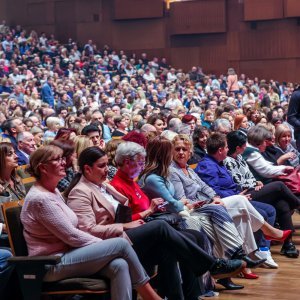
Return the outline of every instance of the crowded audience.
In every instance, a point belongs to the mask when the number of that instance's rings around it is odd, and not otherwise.
[[[61,262],[47,271],[43,280],[51,282],[74,276],[93,276],[109,278],[111,299],[132,299],[132,289],[136,289],[143,299],[180,299],[197,300],[200,295],[215,296],[215,289],[221,285],[228,290],[241,289],[245,286],[236,284],[230,279],[238,274],[246,279],[260,279],[251,269],[262,266],[272,269],[281,268],[272,257],[272,239],[282,244],[281,254],[289,258],[298,258],[299,251],[291,238],[295,232],[292,215],[300,206],[299,170],[300,148],[300,89],[297,84],[249,77],[230,68],[222,74],[205,74],[201,67],[193,66],[190,71],[171,66],[166,58],[148,57],[147,52],[140,55],[110,48],[107,44],[100,48],[90,39],[84,46],[71,39],[65,44],[55,39],[54,35],[25,30],[21,26],[9,27],[4,22],[0,29],[0,202],[25,200],[21,215],[29,255],[61,255]],[[8,295],[12,271],[7,260],[11,255],[5,221],[0,213],[0,291]],[[148,272],[154,264],[158,266],[157,281],[150,285]],[[29,187],[23,185],[23,175],[34,178]],[[126,211],[126,218],[120,218],[122,210]],[[286,180],[294,173],[294,182]],[[80,264],[74,264],[73,259],[79,260]]]

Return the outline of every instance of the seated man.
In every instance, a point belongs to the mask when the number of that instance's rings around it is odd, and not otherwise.
[[[17,149],[16,153],[18,157],[18,165],[27,165],[29,162],[29,158],[30,154],[36,150],[36,144],[34,138],[34,137],[30,132],[24,131],[25,132],[20,132],[17,136],[18,149]]]

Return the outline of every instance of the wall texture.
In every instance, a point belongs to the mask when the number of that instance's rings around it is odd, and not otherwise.
[[[239,73],[243,72],[250,76],[257,76],[261,78],[291,81],[299,81],[300,51],[300,9],[299,0],[200,0],[176,2],[171,3],[169,11],[165,7],[164,0],[0,0],[0,17],[12,25],[20,24],[29,30],[34,29],[40,32],[54,33],[58,39],[65,41],[70,37],[84,43],[90,38],[101,47],[106,44],[117,50],[122,49],[139,54],[145,51],[151,56],[167,57],[172,65],[188,70],[194,65],[200,66],[208,73],[224,73],[228,67],[233,66]]]

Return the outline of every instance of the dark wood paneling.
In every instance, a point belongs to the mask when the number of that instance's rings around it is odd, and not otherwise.
[[[276,60],[264,60],[244,61],[240,61],[240,69],[244,73],[253,78],[258,75],[260,79],[268,79],[266,80],[272,79],[280,81],[285,81],[290,80],[295,82],[299,81],[299,75],[295,72],[295,68],[298,60],[298,67],[299,65],[299,59],[280,59]]]
[[[63,1],[58,1],[54,3],[55,15],[55,37],[62,41],[60,42],[65,42],[70,38],[75,39],[76,37],[76,13],[75,15],[76,10],[75,8],[74,1],[70,0],[65,0]]]
[[[87,6],[86,2],[80,1],[77,2],[76,9],[76,21],[79,22],[97,22],[95,18],[98,16],[99,20],[98,22],[102,22],[105,15],[101,12],[103,12],[103,1],[101,0],[89,0]]]
[[[182,44],[184,47],[171,47],[171,57],[172,63],[177,67],[183,68],[188,71],[194,65],[200,66],[208,72],[216,73],[220,72],[218,70],[226,71],[227,63],[227,49],[226,34],[215,34],[213,35],[202,35],[197,37],[198,45],[196,46],[192,46],[196,39],[191,37],[188,40],[186,37],[182,37]],[[177,43],[180,44],[177,39],[176,43],[173,42],[172,46],[173,46]]]
[[[174,35],[175,34],[186,34],[207,33],[211,33],[226,32],[226,21],[225,4],[225,0],[203,0],[201,1],[197,1],[177,2],[171,3],[170,10],[170,33]]]
[[[45,23],[45,16],[39,12],[44,11],[46,11],[47,5],[46,3],[32,3],[27,5],[27,16],[30,21],[31,19],[31,25],[36,25]]]
[[[266,20],[276,19],[280,19],[283,18],[283,0],[244,0],[244,17],[245,21]]]
[[[300,17],[300,4],[299,0],[284,0],[284,16],[287,17]]]
[[[166,48],[165,39],[165,21],[162,19],[152,19],[150,20],[142,20],[120,21],[115,23],[113,29],[114,29],[113,40],[112,46],[121,49],[139,49]]]
[[[162,0],[150,0],[152,1],[146,0],[114,0],[114,20],[127,19],[138,19],[155,18],[162,17],[163,13],[164,1]]]

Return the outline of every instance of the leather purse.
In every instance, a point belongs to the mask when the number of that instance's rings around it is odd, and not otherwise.
[[[300,195],[300,171],[299,167],[298,167],[294,169],[293,172],[287,175],[281,175],[277,177],[276,176],[276,180],[279,180],[283,182],[294,194],[299,195]]]
[[[130,207],[120,204],[119,203],[115,214],[115,223],[128,223],[132,221],[132,209]]]
[[[148,222],[156,220],[163,220],[173,227],[175,228],[179,228],[181,223],[185,221],[184,220],[179,214],[175,213],[164,212],[160,213],[159,212],[152,214],[152,215],[145,218],[145,222]]]

